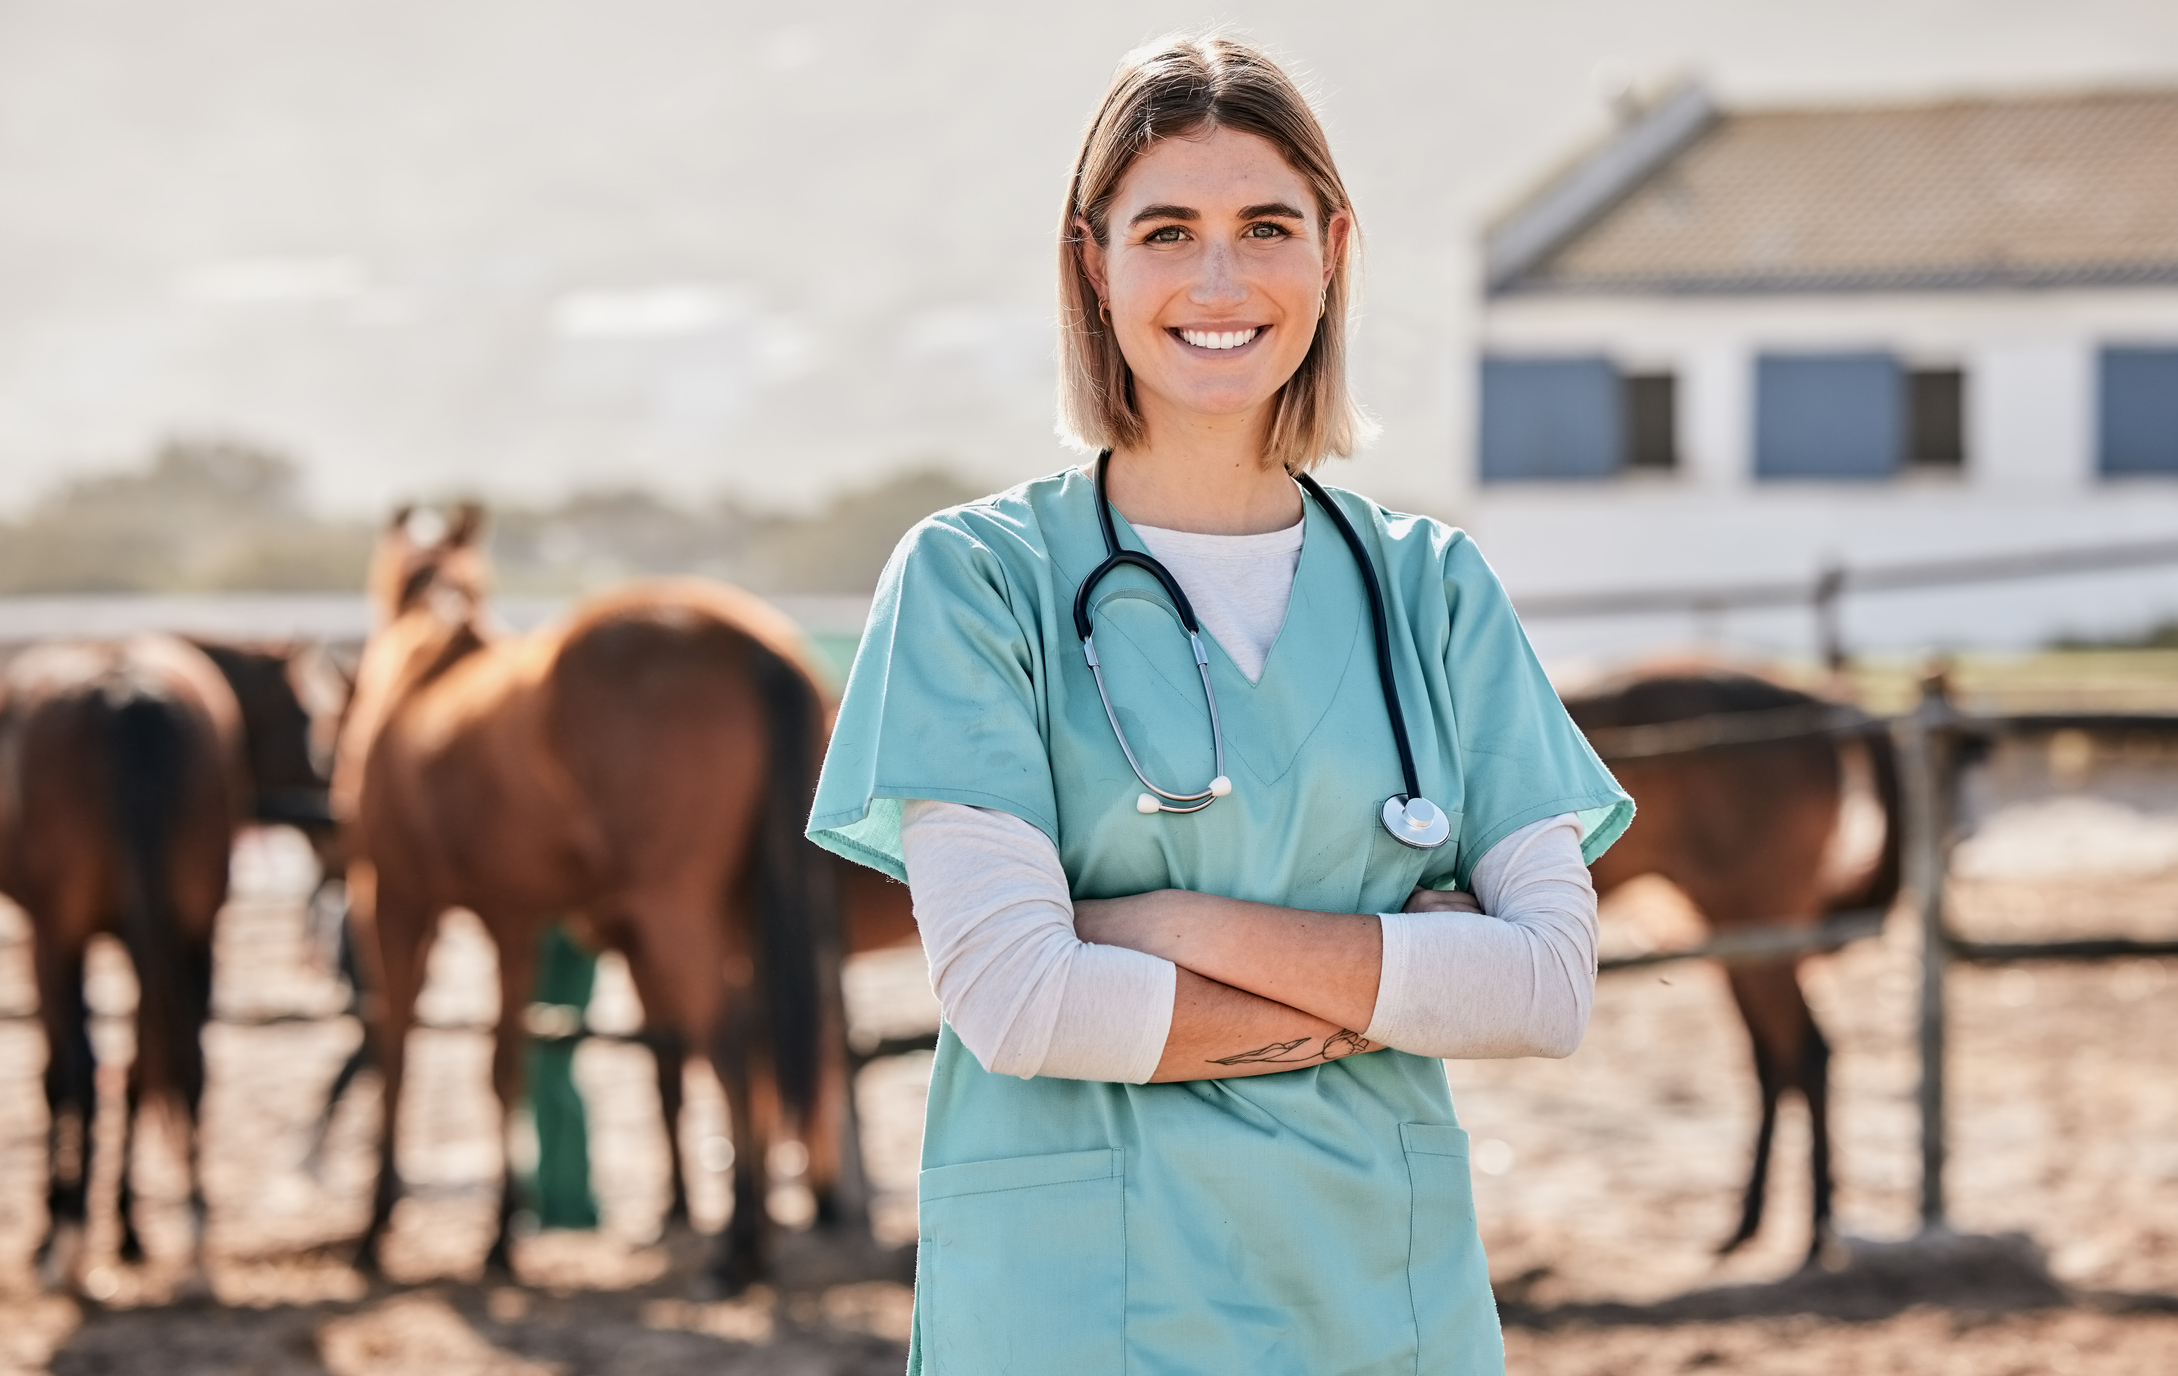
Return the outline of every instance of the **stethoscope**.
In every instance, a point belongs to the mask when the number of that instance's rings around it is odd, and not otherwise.
[[[1220,720],[1199,624],[1189,601],[1173,574],[1151,554],[1119,547],[1107,492],[1109,449],[1098,456],[1095,480],[1098,515],[1107,556],[1081,584],[1074,602],[1074,623],[1115,737],[1135,776],[1148,791],[1137,798],[1137,810],[1143,814],[1199,812],[1233,791],[1226,771]],[[1148,777],[1121,728],[1104,680],[1094,644],[1090,600],[1095,587],[1122,564],[1137,567],[1156,579],[1169,597],[1188,638],[1204,690],[1212,730],[1216,775],[1202,791],[1187,794],[1163,789]],[[1395,840],[1415,849],[1435,849],[1449,838],[1449,819],[1442,809],[1422,796],[1392,667],[1387,615],[1381,589],[1366,550],[1353,526],[1310,475],[1300,472],[1295,480],[1332,520],[1358,563],[1371,606],[1378,674],[1407,792],[1387,798],[1381,810],[1382,825]]]

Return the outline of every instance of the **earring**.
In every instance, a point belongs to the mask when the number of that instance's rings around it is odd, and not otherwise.
[[[1100,318],[1108,325],[1111,321],[1111,317],[1108,303],[1100,298],[1099,305],[1099,310]]]
[[[1326,314],[1327,308],[1327,292],[1319,294],[1319,318],[1321,318]]]

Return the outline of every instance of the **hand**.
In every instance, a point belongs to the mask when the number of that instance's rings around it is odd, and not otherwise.
[[[1416,887],[1404,906],[1403,911],[1412,913],[1425,912],[1450,912],[1482,914],[1484,910],[1474,895],[1461,891],[1443,891]]]

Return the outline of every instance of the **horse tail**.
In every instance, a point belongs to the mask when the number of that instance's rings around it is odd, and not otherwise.
[[[1889,731],[1876,727],[1857,736],[1867,756],[1873,790],[1884,817],[1884,838],[1875,862],[1862,884],[1832,900],[1828,908],[1834,912],[1873,908],[1887,911],[1900,893],[1903,881],[1904,825],[1900,778],[1895,747]]]
[[[838,899],[831,865],[803,833],[814,795],[825,712],[815,685],[800,667],[768,648],[751,642],[752,676],[766,725],[768,769],[754,854],[754,884],[758,914],[758,947],[772,1061],[781,1105],[796,1123],[807,1123],[818,1102],[839,994],[840,945]]]
[[[192,1105],[202,1091],[203,1063],[200,1036],[208,1011],[209,978],[202,955],[184,948],[170,890],[170,843],[187,791],[192,725],[183,704],[141,683],[124,680],[110,685],[102,696],[109,737],[118,874],[119,933],[132,961],[139,984],[139,1061],[147,1090],[173,1092]]]

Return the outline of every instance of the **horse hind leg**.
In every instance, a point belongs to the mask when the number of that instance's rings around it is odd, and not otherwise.
[[[869,1192],[861,1148],[859,1119],[855,1099],[854,1068],[841,1027],[829,1029],[818,1102],[802,1132],[810,1155],[807,1176],[815,1204],[815,1222],[819,1228],[851,1240],[870,1238]]]
[[[146,1256],[137,1224],[138,1203],[134,1182],[137,1143],[143,1119],[141,1111],[144,1099],[142,1077],[138,1068],[132,1065],[127,1078],[121,1139],[121,1159],[116,1192],[116,1211],[119,1237],[116,1254],[119,1260],[132,1265],[141,1263]]]
[[[503,1167],[499,1207],[494,1239],[485,1259],[486,1274],[504,1279],[514,1274],[512,1247],[517,1219],[523,1208],[522,1190],[509,1152],[516,1115],[523,1105],[528,1040],[526,1015],[535,993],[542,920],[522,922],[494,921],[481,912],[497,946],[501,1006],[495,1036],[491,1083],[499,1103]]]
[[[355,1268],[368,1276],[382,1273],[382,1245],[403,1190],[396,1152],[405,1069],[406,1043],[435,931],[436,913],[426,904],[406,896],[386,901],[374,876],[357,875],[363,882],[351,884],[355,915],[367,931],[381,985],[376,1016],[371,1020],[372,1056],[381,1070],[383,1105],[371,1215],[352,1255]]]
[[[1728,1255],[1756,1236],[1763,1217],[1779,1100],[1786,1089],[1805,1088],[1804,1074],[1813,1026],[1792,963],[1761,963],[1728,966],[1728,981],[1749,1036],[1761,1099],[1760,1116],[1739,1226],[1718,1250],[1720,1255]]]
[[[58,942],[48,934],[37,953],[41,1015],[49,1047],[44,1083],[49,1115],[47,1153],[49,1169],[47,1229],[35,1254],[35,1263],[48,1286],[73,1286],[79,1281],[86,1237],[97,1102],[95,1055],[89,1034],[89,1012],[83,989],[83,952],[49,953],[45,948]]]
[[[732,1214],[705,1272],[704,1287],[721,1296],[733,1296],[769,1275],[775,1229],[770,1218],[768,1159],[771,1137],[769,1103],[775,1098],[755,1082],[759,1045],[752,998],[744,994],[729,1001],[712,1036],[711,1060],[726,1095],[733,1149]]]
[[[669,1171],[670,1195],[662,1226],[666,1230],[685,1229],[692,1223],[680,1131],[685,1095],[684,1080],[688,1056],[686,1041],[677,1030],[657,1026],[647,1031],[644,1038],[653,1053]]]
[[[175,987],[188,1017],[199,1025],[199,1036],[165,1049],[164,1070],[174,1083],[160,1086],[166,1093],[156,1101],[176,1111],[167,1119],[181,1134],[180,1152],[187,1181],[191,1250],[191,1277],[185,1284],[191,1291],[203,1290],[202,1248],[209,1213],[202,1189],[198,1144],[198,1126],[206,1077],[201,1042],[201,1025],[208,1020],[211,978],[210,950],[187,942],[181,949]],[[119,1238],[116,1257],[127,1264],[139,1264],[146,1258],[139,1223],[140,1203],[135,1183],[137,1157],[147,1122],[157,1120],[158,1115],[146,1115],[143,1108],[151,1099],[145,1056],[139,1055],[128,1071],[116,1207]],[[139,1048],[156,1029],[139,1026]]]
[[[1811,1143],[1812,1209],[1810,1242],[1806,1259],[1811,1265],[1819,1260],[1832,1237],[1833,1167],[1829,1127],[1828,1078],[1830,1048],[1810,1010],[1807,1025],[1807,1040],[1801,1064],[1801,1087],[1809,1112]]]
[[[1755,1138],[1749,1176],[1743,1195],[1741,1216],[1735,1230],[1717,1249],[1718,1256],[1729,1256],[1757,1235],[1763,1217],[1779,1100],[1781,1096],[1781,1079],[1769,1061],[1768,1054],[1758,1040],[1753,1047],[1760,1095],[1760,1116]]]

